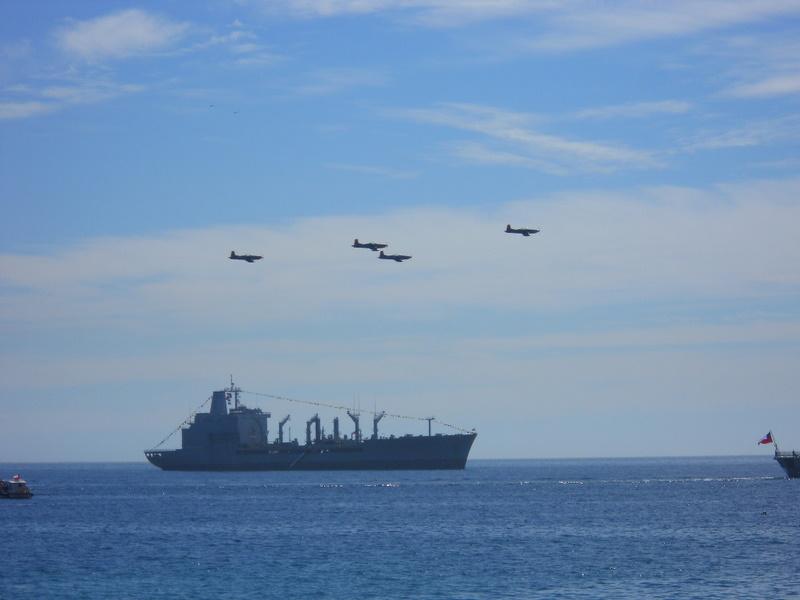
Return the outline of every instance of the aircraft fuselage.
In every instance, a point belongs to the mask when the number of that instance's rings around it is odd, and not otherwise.
[[[541,230],[536,229],[522,228],[513,228],[509,225],[506,226],[505,233],[520,234],[526,237],[531,236],[529,235],[537,233]]]
[[[412,257],[408,255],[390,255],[386,254],[382,251],[381,251],[378,258],[388,260],[393,260],[397,262],[401,262],[405,260],[411,259]]]
[[[254,255],[238,255],[232,251],[228,259],[235,260],[241,260],[245,261],[249,263],[253,263],[254,261],[259,260],[263,258],[262,256]]]
[[[366,243],[360,243],[356,238],[351,247],[358,248],[364,248],[369,249],[372,251],[377,251],[388,246],[388,244],[370,242]]]

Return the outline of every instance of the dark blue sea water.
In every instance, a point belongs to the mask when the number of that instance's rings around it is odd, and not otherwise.
[[[28,479],[36,496],[30,501],[0,501],[2,598],[583,598],[800,598],[800,480],[785,480],[777,464],[767,456],[714,458],[575,460],[471,461],[463,472],[167,473],[145,464],[62,464],[0,465],[4,477],[18,471]]]

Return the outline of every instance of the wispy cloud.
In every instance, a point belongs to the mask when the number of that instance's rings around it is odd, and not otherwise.
[[[796,94],[800,92],[800,42],[796,36],[778,31],[761,32],[721,36],[711,42],[704,43],[694,50],[694,54],[705,58],[718,59],[721,68],[719,76],[724,82],[718,96],[758,100],[768,98]]]
[[[607,5],[591,2],[570,2],[562,5],[552,13],[542,34],[532,36],[520,42],[520,46],[530,50],[549,51],[570,51],[617,45],[633,42],[688,35],[763,21],[782,16],[800,13],[800,6],[792,0],[744,0],[737,2],[728,2],[717,0],[681,0],[665,3],[656,3],[645,0],[629,0],[615,5],[612,11]]]
[[[122,95],[140,92],[144,90],[146,86],[133,84],[124,84],[105,81],[89,81],[76,85],[69,85],[51,86],[41,89],[39,93],[44,98],[66,104],[78,104],[102,102]]]
[[[790,170],[794,172],[800,171],[800,157],[794,157],[785,159],[770,161],[762,161],[750,164],[753,167],[766,169],[785,170]]]
[[[282,55],[274,51],[261,42],[258,35],[244,26],[240,21],[236,20],[229,26],[230,31],[223,34],[215,34],[203,41],[194,44],[178,51],[180,53],[190,53],[203,51],[214,48],[224,48],[231,54],[233,65],[249,67],[263,67],[275,65],[286,58]]]
[[[683,150],[689,152],[728,148],[741,148],[766,145],[788,140],[793,141],[800,140],[800,116],[789,116],[770,119],[760,119],[745,123],[739,126],[717,131],[707,131],[701,132],[681,142]]]
[[[24,101],[0,102],[0,119],[22,119],[44,114],[57,110],[58,106],[54,104],[31,100]]]
[[[570,139],[539,131],[532,125],[542,120],[534,115],[512,112],[492,107],[468,104],[442,104],[433,108],[423,109],[396,109],[387,112],[391,115],[422,123],[437,125],[474,133],[503,147],[490,150],[475,142],[459,146],[458,155],[479,161],[483,157],[487,163],[513,162],[535,168],[541,165],[546,172],[592,171],[607,171],[622,168],[640,168],[657,166],[658,162],[651,153],[628,148],[618,144]]]
[[[646,0],[626,0],[611,7],[589,0],[469,0],[465,1],[443,0],[276,0],[258,2],[268,11],[303,18],[328,18],[349,15],[363,15],[383,13],[430,27],[454,27],[492,20],[513,18],[530,20],[536,32],[518,41],[518,47],[538,51],[569,51],[622,44],[630,42],[687,35],[763,21],[782,16],[800,13],[800,6],[792,0],[742,0],[735,2],[716,0],[677,0],[667,3],[656,3]]]
[[[281,13],[303,18],[327,18],[351,15],[363,15],[381,13],[394,14],[401,18],[410,19],[426,26],[439,27],[452,27],[487,20],[505,18],[533,13],[551,9],[559,3],[552,0],[367,0],[279,0],[260,2],[266,11],[273,13]]]
[[[800,276],[795,266],[800,260],[795,224],[800,221],[800,180],[795,179],[702,189],[670,187],[638,189],[627,194],[598,192],[575,193],[505,204],[489,212],[463,209],[415,209],[368,217],[305,218],[287,227],[234,227],[169,233],[162,236],[87,240],[84,244],[42,256],[0,255],[0,298],[5,328],[24,322],[44,327],[55,322],[104,326],[121,318],[138,327],[143,317],[201,322],[210,319],[229,324],[262,324],[337,312],[344,316],[372,310],[419,316],[437,306],[494,309],[558,310],[606,303],[645,301],[655,298],[755,298],[800,286]],[[350,248],[348,241],[366,232],[415,257],[400,270]],[[542,233],[532,240],[508,237],[501,231],[508,222],[541,227]],[[231,249],[262,254],[266,259],[255,266],[232,263],[225,258]],[[231,311],[225,299],[231,288],[237,289],[237,311]]]
[[[181,50],[181,52],[194,52],[220,46],[227,47],[245,46],[247,45],[254,46],[254,41],[257,37],[253,32],[242,29],[242,25],[237,21],[233,29],[227,33],[221,34],[214,34],[202,41],[193,44]]]
[[[342,163],[328,163],[323,166],[330,169],[378,176],[396,179],[410,179],[416,177],[417,173],[413,171],[403,170],[380,166],[356,164]]]
[[[726,91],[727,95],[744,98],[765,98],[786,95],[800,94],[800,72],[788,74],[777,75],[749,83],[745,83],[733,86]]]
[[[554,175],[564,176],[569,173],[568,169],[554,162],[543,159],[539,159],[513,152],[494,149],[476,141],[466,141],[464,142],[455,142],[448,145],[453,155],[460,160],[470,163],[486,165],[498,165],[527,168]]]
[[[23,99],[0,102],[0,119],[22,119],[55,112],[72,105],[97,103],[107,101],[120,96],[137,93],[144,90],[146,86],[135,84],[123,84],[108,80],[78,79],[72,79],[55,84],[36,87],[25,85],[12,86],[5,91],[15,96],[24,96]]]
[[[239,20],[228,26],[226,32],[212,35],[205,40],[174,47],[190,33],[188,24],[175,22],[139,10],[131,9],[85,21],[74,22],[56,31],[56,40],[70,58],[79,57],[93,63],[106,59],[145,55],[163,60],[190,54],[216,51],[226,65],[245,67],[260,67],[271,66],[285,58],[262,44],[257,33],[246,29]],[[73,105],[105,102],[115,98],[144,91],[147,87],[138,83],[116,82],[114,67],[108,65],[70,64],[68,68],[54,69],[40,69],[41,72],[26,75],[24,82],[5,86],[0,97],[0,119],[22,119],[57,112]],[[160,85],[174,85],[174,80]]]
[[[279,63],[286,59],[280,54],[271,52],[264,49],[250,50],[246,52],[241,51],[237,52],[238,56],[234,60],[234,65],[245,67],[270,67]]]
[[[144,54],[169,47],[179,41],[187,32],[189,24],[176,22],[163,17],[138,9],[129,9],[92,19],[70,23],[58,32],[56,38],[59,45],[64,51],[86,60],[93,61],[108,59],[118,59]]]
[[[689,102],[672,100],[631,103],[587,109],[576,112],[571,117],[579,119],[602,119],[625,118],[642,118],[660,114],[683,114],[691,110],[692,106]]]
[[[104,102],[118,97],[144,91],[145,85],[115,81],[113,70],[107,64],[99,68],[95,63],[110,59],[117,59],[150,54],[168,49],[182,39],[189,29],[189,24],[176,22],[136,9],[130,9],[82,21],[72,20],[51,33],[62,54],[48,63],[37,61],[24,68],[18,67],[8,78],[17,82],[3,88],[0,98],[0,119],[24,119],[56,112],[75,105]],[[13,46],[4,46],[2,53],[13,59],[32,54],[30,42],[25,41]],[[86,60],[84,64],[74,58]]]
[[[333,94],[359,87],[379,87],[387,84],[388,78],[385,74],[374,70],[350,68],[331,68],[314,71],[307,76],[307,82],[297,87],[294,91],[303,95],[324,95]]]

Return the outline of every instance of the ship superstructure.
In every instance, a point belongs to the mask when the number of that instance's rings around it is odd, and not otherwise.
[[[432,419],[428,419],[428,435],[379,436],[378,425],[386,412],[372,413],[372,433],[367,437],[363,436],[360,421],[362,414],[351,410],[345,411],[355,427],[350,435],[342,434],[339,417],[333,418],[333,434],[324,435],[320,416],[316,414],[306,421],[304,444],[284,438],[284,428],[290,417],[286,416],[278,422],[277,434],[272,436],[269,428],[271,413],[244,406],[240,400],[241,389],[232,384],[229,388],[213,392],[209,411],[196,413],[193,420],[181,428],[182,448],[174,450],[148,449],[144,454],[153,465],[165,470],[307,470],[422,469],[463,469],[472,445],[477,435],[474,431],[452,434],[432,434],[430,426]]]

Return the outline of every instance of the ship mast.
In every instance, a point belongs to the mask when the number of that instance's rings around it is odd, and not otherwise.
[[[227,391],[233,394],[234,402],[234,409],[238,409],[240,402],[240,395],[243,390],[239,387],[235,386],[232,374],[230,376],[230,387],[225,391]]]

